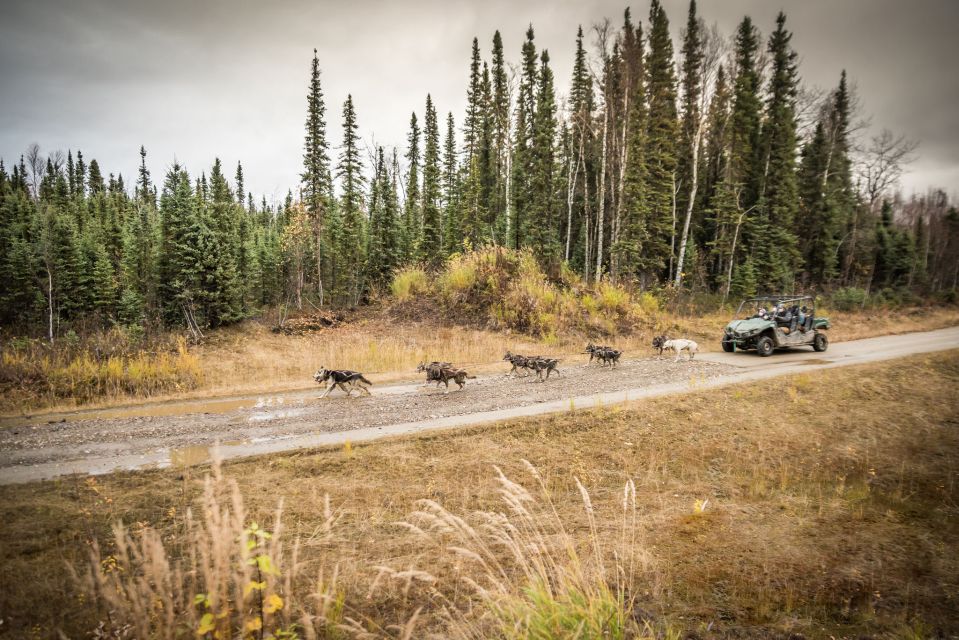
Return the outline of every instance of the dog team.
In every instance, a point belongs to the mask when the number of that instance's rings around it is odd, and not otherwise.
[[[357,390],[368,396],[372,395],[368,388],[373,384],[359,372],[348,370],[333,370],[322,368],[312,376],[318,384],[326,384],[327,388],[320,398],[325,398],[336,388],[340,389],[352,398],[352,391]],[[551,374],[561,375],[558,367],[559,359],[540,356],[525,356],[507,351],[502,359],[513,366],[506,377],[517,376],[523,371],[523,377],[529,376],[531,372],[536,374],[538,381],[545,382]],[[448,394],[450,381],[455,382],[460,390],[464,388],[467,380],[477,378],[468,374],[465,369],[456,367],[450,362],[433,361],[419,364],[415,371],[426,374],[426,386],[435,381],[437,387],[443,383]],[[671,339],[665,335],[653,337],[652,346],[661,356],[664,351],[673,351],[677,362],[685,351],[692,360],[698,351],[698,344],[694,341],[686,339]],[[590,355],[587,367],[595,358],[601,366],[616,367],[623,352],[608,345],[595,345],[589,342],[583,352]]]

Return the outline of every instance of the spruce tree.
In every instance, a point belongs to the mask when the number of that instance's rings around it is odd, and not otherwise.
[[[624,189],[624,215],[619,239],[611,248],[618,265],[619,276],[629,279],[643,278],[655,273],[659,266],[652,252],[646,249],[651,240],[651,213],[646,197],[646,141],[648,133],[646,95],[646,76],[643,55],[643,35],[641,26],[637,25],[634,38],[638,56],[628,116],[627,160]]]
[[[681,148],[678,156],[677,177],[677,211],[682,212],[682,229],[679,240],[676,266],[673,276],[673,283],[677,288],[681,286],[687,264],[686,255],[697,196],[701,180],[699,173],[701,145],[704,125],[700,103],[702,99],[705,69],[704,35],[700,19],[697,15],[695,0],[690,0],[689,10],[683,43],[682,92]]]
[[[41,270],[38,274],[38,283],[43,290],[47,301],[48,337],[52,340],[60,321],[74,319],[84,308],[87,291],[80,286],[86,276],[79,236],[74,217],[57,206],[45,206],[42,214],[35,219],[39,227],[31,234],[39,240],[39,252]]]
[[[701,240],[703,244],[715,244],[719,227],[711,212],[717,186],[725,174],[728,157],[729,114],[731,95],[724,66],[720,64],[717,69],[714,91],[710,102],[707,125],[707,133],[704,145],[703,198],[702,203],[704,216]],[[710,267],[715,276],[715,260],[711,260]]]
[[[463,147],[465,165],[469,166],[477,149],[482,123],[482,91],[480,69],[481,63],[479,50],[478,39],[474,37],[472,43],[469,81],[467,91],[467,108],[464,120],[464,136]]]
[[[797,238],[794,229],[799,195],[795,166],[797,142],[795,105],[797,90],[796,54],[790,47],[791,33],[785,29],[785,16],[781,11],[777,17],[777,26],[770,38],[769,49],[772,65],[765,116],[761,134],[762,165],[766,168],[760,184],[758,213],[751,238],[751,251],[760,277],[759,286],[771,290],[790,289],[800,257]]]
[[[75,172],[75,166],[73,160],[72,151],[68,149],[67,162],[67,182],[70,196],[73,197],[76,195]]]
[[[161,228],[158,271],[159,279],[159,295],[165,320],[169,324],[181,324],[191,315],[199,324],[203,318],[195,318],[198,311],[200,275],[198,266],[200,259],[199,253],[201,249],[196,243],[200,223],[196,200],[192,191],[188,174],[180,165],[174,163],[166,175],[162,194],[160,198]]]
[[[444,231],[443,236],[445,253],[449,255],[458,250],[461,245],[462,237],[460,225],[459,202],[460,180],[457,159],[454,118],[451,112],[447,116],[446,138],[444,143],[443,176]]]
[[[244,176],[241,162],[238,161],[235,176],[235,192],[237,201],[240,206],[243,207],[245,203]]]
[[[847,83],[845,69],[841,74],[839,85],[830,97],[825,115],[825,130],[828,147],[822,179],[822,189],[826,206],[825,215],[821,223],[822,234],[831,252],[822,250],[812,263],[821,265],[821,272],[813,276],[818,281],[825,284],[838,279],[840,261],[853,257],[846,247],[851,243],[842,243],[842,236],[852,235],[858,205],[852,175],[852,163],[849,136],[851,99]],[[800,231],[800,237],[805,241],[805,237]]]
[[[672,263],[676,230],[676,209],[675,194],[676,186],[678,125],[676,106],[676,81],[673,60],[673,50],[668,19],[658,0],[652,0],[650,11],[649,49],[646,61],[648,112],[645,156],[646,176],[645,199],[650,212],[648,228],[649,240],[644,249],[644,260],[650,267],[663,274],[668,273],[667,267]]]
[[[386,173],[383,148],[378,146],[376,153],[373,178],[371,185],[369,201],[369,230],[367,240],[367,250],[369,278],[371,282],[378,284],[386,280],[389,272],[386,266],[388,260],[385,248],[386,240],[385,236],[386,230],[385,208],[383,201],[383,189],[385,182],[384,174]]]
[[[394,147],[392,160],[388,167],[384,166],[382,177],[383,183],[380,190],[383,204],[383,214],[385,222],[383,251],[384,255],[384,264],[390,273],[400,266],[402,258],[399,244],[401,236],[401,216],[399,205],[398,189],[400,176],[396,149]]]
[[[494,170],[494,183],[491,208],[496,236],[503,244],[507,243],[508,209],[508,186],[510,110],[509,84],[504,56],[502,39],[498,29],[493,35],[491,69],[490,74],[492,83],[491,102],[488,109],[488,116],[491,120],[492,131],[491,160]]]
[[[530,177],[529,241],[539,259],[545,264],[555,262],[562,255],[558,235],[555,172],[556,109],[553,74],[549,64],[549,53],[545,50],[541,53],[531,152],[533,173]]]
[[[407,150],[405,157],[408,164],[408,170],[406,183],[401,245],[401,253],[404,263],[414,258],[417,245],[419,241],[420,225],[419,219],[420,197],[419,175],[420,155],[420,130],[415,112],[411,116]]]
[[[362,191],[365,183],[360,158],[357,120],[351,94],[343,105],[343,141],[337,169],[337,176],[341,181],[342,191],[340,202],[342,228],[340,242],[337,248],[338,260],[343,268],[343,279],[341,287],[349,305],[359,304],[364,288],[363,275],[365,271],[365,231]]]
[[[526,33],[526,39],[522,47],[522,58],[521,75],[516,106],[516,115],[513,144],[513,155],[511,185],[513,204],[513,213],[510,225],[510,246],[518,248],[527,244],[528,212],[531,205],[530,180],[533,173],[533,158],[531,150],[536,100],[536,88],[538,77],[533,27],[530,25]]]
[[[75,175],[74,182],[77,193],[81,198],[86,196],[86,184],[87,168],[84,162],[82,152],[78,149],[75,167]]]
[[[424,132],[425,142],[423,166],[422,221],[422,234],[418,249],[419,258],[431,264],[437,264],[443,257],[442,221],[440,208],[441,204],[441,179],[439,131],[436,111],[429,94],[427,97],[425,111]]]
[[[320,304],[324,303],[325,295],[323,279],[323,255],[325,219],[329,208],[329,197],[332,187],[330,176],[330,164],[326,134],[325,106],[320,79],[317,51],[314,49],[307,100],[307,114],[303,161],[304,170],[300,177],[302,198],[313,228],[317,292]]]
[[[220,261],[216,269],[208,274],[208,278],[215,278],[215,281],[206,282],[204,289],[207,299],[205,303],[208,310],[207,319],[211,324],[216,325],[234,321],[240,318],[242,313],[242,276],[239,264],[242,258],[244,238],[241,233],[241,221],[235,199],[223,173],[220,160],[216,158],[209,178],[210,192],[210,203],[199,202],[197,205],[205,226],[212,234],[220,256]]]
[[[104,245],[99,243],[94,245],[93,263],[91,270],[91,301],[94,310],[111,318],[115,313],[118,300],[118,285],[113,265]]]
[[[493,238],[495,215],[493,208],[493,200],[495,185],[495,165],[493,145],[493,117],[491,111],[491,84],[488,67],[484,62],[476,92],[473,98],[475,103],[474,116],[477,122],[474,133],[476,138],[472,145],[472,152],[466,154],[464,167],[465,175],[462,187],[460,215],[459,223],[463,237],[475,248]]]
[[[709,218],[715,230],[710,244],[716,282],[721,285],[728,296],[736,264],[741,262],[749,255],[743,248],[748,247],[758,196],[757,182],[760,172],[760,117],[761,103],[759,95],[760,77],[758,67],[759,34],[748,15],[739,24],[735,40],[735,61],[736,75],[733,83],[730,112],[727,118],[721,104],[715,105],[712,124],[716,128],[710,153],[718,174],[716,183],[709,197]]]
[[[730,126],[729,177],[727,181],[733,188],[742,192],[743,207],[748,207],[754,204],[758,198],[757,182],[758,178],[761,100],[759,96],[760,82],[758,63],[759,35],[750,18],[746,15],[739,25],[735,42],[735,58],[737,74],[735,78]]]
[[[89,166],[88,183],[88,188],[91,195],[93,195],[105,191],[106,189],[99,165],[96,159],[92,159]]]
[[[815,280],[821,282],[824,271],[829,269],[830,256],[834,257],[836,247],[830,243],[834,235],[829,230],[832,214],[828,207],[823,189],[823,179],[825,175],[828,152],[824,122],[820,120],[816,126],[812,138],[803,146],[799,171],[800,214],[797,219],[796,226],[803,258],[805,281]]]
[[[140,150],[141,163],[138,172],[138,179],[136,187],[136,198],[141,202],[156,207],[156,203],[153,197],[153,192],[150,173],[146,165],[146,152],[145,148],[142,144]]]
[[[588,67],[587,56],[583,43],[583,31],[581,26],[577,30],[576,47],[570,93],[570,153],[572,157],[572,170],[567,172],[567,218],[564,255],[565,260],[573,260],[577,259],[575,242],[583,235],[588,224],[589,186],[592,180],[594,159],[593,148],[595,143],[592,124],[595,105],[592,78]],[[584,249],[590,242],[589,238],[577,244]],[[583,267],[588,262],[585,254],[580,257]]]

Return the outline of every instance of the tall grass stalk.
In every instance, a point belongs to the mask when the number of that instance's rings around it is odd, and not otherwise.
[[[638,557],[636,534],[638,525],[634,484],[629,480],[624,487],[620,536],[605,536],[619,542],[619,548],[609,558],[602,547],[603,534],[598,527],[590,496],[585,486],[576,479],[589,532],[588,544],[582,546],[559,514],[545,480],[531,463],[523,461],[537,488],[533,491],[509,478],[497,467],[498,495],[504,506],[504,511],[478,511],[465,516],[455,514],[433,500],[423,500],[402,526],[435,544],[479,606],[453,606],[456,594],[433,594],[446,604],[447,637],[465,638],[545,639],[550,638],[646,638],[649,627],[636,620],[634,583],[640,563],[647,571],[650,567],[648,556]],[[399,580],[404,572],[381,568],[381,572]],[[420,578],[424,583],[434,582],[428,573]]]
[[[343,599],[337,589],[337,567],[330,571],[322,561],[311,599],[299,602],[294,595],[294,584],[298,579],[299,542],[294,542],[291,550],[284,542],[281,499],[277,506],[270,531],[249,520],[237,482],[224,478],[218,460],[205,480],[198,515],[190,508],[180,529],[170,532],[147,527],[131,533],[122,523],[115,524],[109,552],[94,541],[86,571],[73,574],[87,600],[97,603],[100,613],[99,637],[171,640],[182,638],[232,638],[281,639],[326,637],[342,625]],[[323,530],[327,536],[333,519],[327,501]]]

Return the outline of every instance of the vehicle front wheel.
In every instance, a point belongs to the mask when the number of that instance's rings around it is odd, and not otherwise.
[[[764,336],[757,340],[756,347],[757,353],[762,357],[768,357],[774,352],[774,344],[771,338]]]
[[[722,339],[722,347],[723,351],[729,353],[734,352],[734,344],[730,340]]]
[[[816,352],[823,352],[827,350],[828,346],[828,340],[825,334],[817,333],[814,338],[813,347]]]

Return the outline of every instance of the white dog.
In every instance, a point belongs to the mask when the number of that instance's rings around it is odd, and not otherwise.
[[[686,339],[671,339],[663,342],[661,346],[663,350],[673,350],[676,354],[676,362],[680,359],[681,352],[685,350],[689,353],[689,359],[693,359],[694,355],[698,352],[698,344],[694,341]]]

